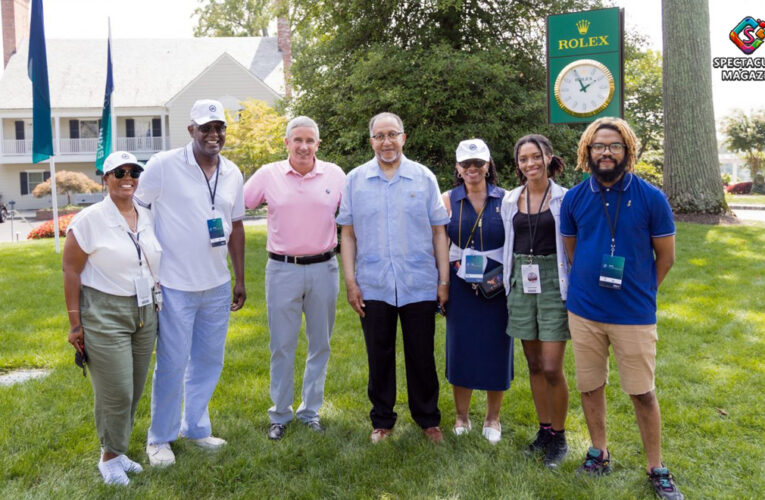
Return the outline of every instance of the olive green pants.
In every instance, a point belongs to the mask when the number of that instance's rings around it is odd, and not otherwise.
[[[122,455],[127,452],[136,409],[144,387],[157,333],[157,316],[153,303],[138,309],[136,296],[125,297],[107,294],[83,285],[81,292],[80,303],[85,346],[94,394],[94,409],[96,428],[102,448],[106,451]]]

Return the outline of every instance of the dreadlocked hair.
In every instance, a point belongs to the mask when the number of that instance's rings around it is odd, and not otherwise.
[[[602,117],[591,123],[583,133],[579,142],[577,154],[577,166],[576,168],[585,172],[589,172],[589,159],[590,153],[589,148],[596,132],[602,129],[609,129],[620,133],[626,148],[625,152],[627,160],[625,171],[632,171],[635,164],[635,160],[639,142],[635,134],[627,122],[623,119],[612,117]]]

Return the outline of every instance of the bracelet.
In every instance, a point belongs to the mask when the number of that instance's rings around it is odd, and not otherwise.
[[[67,312],[69,313],[74,312],[78,312],[79,314],[80,310],[69,310]]]
[[[447,286],[449,285],[449,281],[447,281],[439,280],[438,285],[441,286]]]

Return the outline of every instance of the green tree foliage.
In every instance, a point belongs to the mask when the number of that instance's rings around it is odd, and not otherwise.
[[[225,156],[237,164],[247,178],[258,168],[263,165],[286,157],[283,141],[287,119],[282,115],[262,101],[252,99],[241,102],[242,108],[236,117],[227,112],[227,120],[226,147]]]
[[[195,9],[193,16],[197,17],[197,24],[193,30],[194,36],[199,37],[267,36],[266,29],[269,22],[274,16],[271,10],[271,0],[199,0],[200,6]]]
[[[293,0],[299,9],[313,14],[305,45],[292,68],[298,95],[293,103],[293,112],[313,117],[321,126],[323,155],[349,169],[371,158],[372,153],[368,143],[368,119],[376,113],[389,110],[402,116],[408,137],[404,154],[433,168],[441,179],[442,187],[450,185],[456,145],[462,139],[480,137],[486,140],[498,165],[503,186],[516,183],[512,158],[514,141],[523,135],[534,132],[547,134],[570,165],[574,163],[576,142],[582,127],[546,126],[544,45],[545,15],[589,8],[599,4],[591,0],[567,0],[538,3],[471,0],[446,0],[386,2]],[[579,177],[569,170],[569,184]]]
[[[67,205],[71,205],[71,194],[76,193],[96,193],[102,191],[102,185],[92,180],[83,173],[61,170],[56,172],[55,177],[57,194],[66,194],[67,198]],[[37,185],[32,192],[33,196],[40,198],[51,194],[51,179],[47,180]]]
[[[726,138],[726,144],[731,151],[743,154],[752,179],[765,170],[765,109],[760,109],[747,114],[738,110],[723,119],[722,128]]]
[[[662,54],[654,50],[629,49],[629,44],[625,61],[625,118],[633,128],[640,141],[640,148],[637,155],[638,161],[642,159],[644,154],[649,151],[661,153],[652,157],[661,157],[663,152],[664,124],[664,110],[662,100]]]

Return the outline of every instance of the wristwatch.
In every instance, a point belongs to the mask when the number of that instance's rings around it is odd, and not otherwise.
[[[439,280],[438,285],[441,286],[447,286],[449,285],[449,281],[447,281]]]

